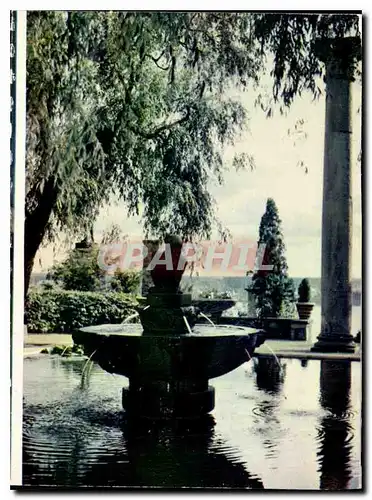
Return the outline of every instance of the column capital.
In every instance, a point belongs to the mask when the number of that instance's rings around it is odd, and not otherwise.
[[[356,36],[354,37],[333,38],[319,39],[315,42],[315,51],[321,61],[325,63],[327,67],[328,76],[334,78],[345,79],[353,81],[355,78],[355,72],[356,66],[362,57],[361,46],[361,38]]]

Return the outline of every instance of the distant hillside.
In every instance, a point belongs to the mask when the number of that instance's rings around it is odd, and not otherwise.
[[[191,291],[194,297],[204,293],[213,291],[218,294],[222,293],[229,292],[238,300],[242,301],[247,300],[247,294],[246,289],[250,282],[250,279],[246,277],[194,277],[184,276],[182,280],[182,284],[185,290],[192,287]],[[321,278],[317,277],[318,278],[309,278],[311,288],[312,296],[311,300],[320,305],[321,291]],[[356,279],[352,281],[352,287],[353,291],[361,291],[361,279]],[[303,278],[295,277],[293,279],[296,291],[298,286]]]
[[[232,276],[210,277],[184,276],[181,285],[184,291],[192,293],[193,297],[197,297],[203,294],[213,292],[219,294],[229,292],[236,301],[247,301],[247,294],[246,289],[250,281],[248,277],[230,277]],[[321,289],[321,279],[318,277],[309,279],[312,291],[312,301],[320,305]],[[42,281],[46,279],[46,273],[33,273],[31,277],[31,285],[35,286]],[[361,291],[361,279],[354,279],[352,282],[353,291]],[[294,277],[293,279],[296,290],[302,278]]]

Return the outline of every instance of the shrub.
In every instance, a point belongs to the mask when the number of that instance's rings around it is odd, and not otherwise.
[[[303,279],[300,284],[298,288],[298,302],[303,303],[311,302],[310,301],[311,295],[311,291],[310,284],[308,279]]]
[[[71,355],[72,347],[70,346],[57,345],[52,348],[50,353],[53,354],[57,354],[62,356],[62,354],[67,357],[67,356]]]
[[[110,293],[69,291],[54,291],[46,292],[35,290],[31,290],[26,301],[25,312],[25,317],[29,332],[71,332],[85,326],[113,323],[121,323],[124,318],[134,313],[137,302],[133,297],[126,294],[109,292]]]
[[[99,249],[98,245],[94,244],[85,248],[76,248],[71,251],[66,259],[62,262],[54,265],[50,270],[47,277],[49,281],[45,282],[45,289],[53,289],[57,286],[65,290],[87,291],[96,292],[102,291],[105,287],[105,271],[100,268],[98,261]],[[117,292],[134,294],[138,292],[141,280],[141,276],[139,272],[134,270],[123,270],[117,269],[109,284],[109,289]]]
[[[294,302],[289,302],[285,301],[281,306],[280,315],[281,318],[292,319],[297,317],[297,310],[295,305]]]
[[[70,357],[74,355],[80,356],[84,356],[84,347],[80,345],[76,344],[71,345],[73,346],[57,345],[53,346],[51,349],[45,348],[41,351],[41,354],[55,354],[60,355],[64,357]]]
[[[122,271],[124,270],[117,269],[115,272],[110,284],[112,290],[117,292],[128,293],[138,293],[141,280],[141,276],[138,271],[130,270]]]
[[[44,280],[39,285],[43,292],[51,291],[57,291],[61,290],[61,287],[55,281],[49,280]]]
[[[86,248],[76,248],[70,252],[66,260],[53,266],[48,274],[48,278],[61,285],[63,289],[68,290],[91,291],[98,291],[101,287],[101,283],[104,277],[104,271],[99,267],[98,260],[99,247],[96,245]]]

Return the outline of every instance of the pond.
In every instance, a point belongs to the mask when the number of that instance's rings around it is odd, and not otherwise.
[[[23,485],[75,487],[83,486],[120,487],[286,489],[317,489],[328,490],[359,489],[362,483],[361,456],[361,365],[357,362],[284,359],[279,367],[273,358],[256,359],[222,377],[211,381],[216,390],[216,408],[208,418],[188,423],[143,423],[127,421],[121,406],[121,388],[127,385],[127,378],[106,373],[94,364],[87,366],[82,377],[86,360],[81,358],[63,358],[44,355],[24,359]]]

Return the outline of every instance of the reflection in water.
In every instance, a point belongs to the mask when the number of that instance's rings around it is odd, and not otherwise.
[[[52,368],[58,383],[54,382],[50,372],[44,386],[35,379],[33,383],[28,380],[25,392],[23,451],[23,468],[24,484],[38,486],[42,485],[77,486],[150,486],[167,488],[188,487],[215,487],[263,489],[262,480],[248,473],[237,451],[225,441],[217,442],[214,429],[215,423],[212,416],[190,422],[179,421],[166,424],[159,422],[128,422],[124,412],[118,408],[120,390],[124,381],[122,377],[107,377],[99,368],[95,366],[94,383],[87,387],[81,387],[80,380],[84,362],[80,360],[70,362],[44,359],[39,374],[44,373],[46,367]]]
[[[279,393],[285,380],[286,370],[286,364],[277,360],[273,357],[259,357],[255,359],[254,370],[256,374],[256,382],[257,388],[266,392],[266,393],[273,394]]]
[[[360,425],[351,411],[348,390],[352,370],[351,389],[353,409],[357,411],[360,386],[360,364],[338,366],[311,360],[305,369],[298,360],[286,360],[284,379],[273,357],[249,362],[256,375],[247,377],[244,367],[213,381],[217,396],[214,422],[212,417],[186,425],[141,425],[137,422],[127,423],[121,407],[121,389],[128,381],[123,377],[106,373],[96,364],[92,364],[92,376],[89,384],[81,384],[81,376],[85,360],[45,356],[25,360],[24,399],[23,482],[29,485],[90,486],[199,487],[253,488],[319,488],[330,489],[359,487],[361,470],[359,445]],[[322,370],[319,384],[320,365]]]
[[[208,488],[224,487],[235,488],[263,489],[263,485],[260,479],[249,474],[242,463],[234,457],[234,453],[229,450],[231,456],[213,449],[214,425],[213,417],[209,416],[193,422],[176,422],[175,425],[158,422],[124,422],[123,429],[123,437],[125,442],[129,484],[140,486],[153,486],[165,488],[199,487]],[[111,456],[105,463],[103,468],[101,463],[94,465],[85,477],[85,484],[95,484],[98,473],[105,484],[115,484],[123,473],[122,466],[118,465],[118,456]]]
[[[59,357],[51,357],[51,366],[52,370],[56,370],[61,369],[68,375],[72,375],[76,374],[80,376],[82,375],[83,369],[87,359],[86,357],[73,357],[64,359]]]
[[[49,443],[44,433],[39,434],[25,431],[24,440],[24,471],[25,483],[30,485],[95,486],[150,486],[166,488],[199,487],[218,487],[263,489],[262,481],[255,476],[251,476],[230,447],[227,454],[213,447],[214,423],[212,416],[207,418],[188,423],[180,422],[175,425],[152,422],[126,422],[124,413],[120,414],[86,411],[82,409],[73,416],[89,420],[89,425],[111,427],[104,441],[93,431],[70,429],[68,442],[63,432],[55,432],[53,437],[49,428]]]
[[[320,489],[333,490],[342,490],[347,488],[351,475],[350,459],[351,451],[352,427],[350,423],[350,398],[351,376],[351,363],[346,361],[338,361],[322,360],[321,364],[320,379],[320,403],[327,413],[321,420],[318,436],[320,447],[317,453],[320,467]]]
[[[279,451],[279,445],[283,432],[282,426],[279,417],[280,398],[283,384],[285,380],[286,368],[286,364],[273,357],[260,357],[255,358],[254,369],[256,376],[256,387],[271,397],[260,398],[257,402],[257,406],[252,411],[255,417],[259,417],[254,421],[258,425],[257,429],[262,429],[263,424],[264,430],[262,444],[266,451],[266,455],[269,459],[273,459],[277,458]]]

